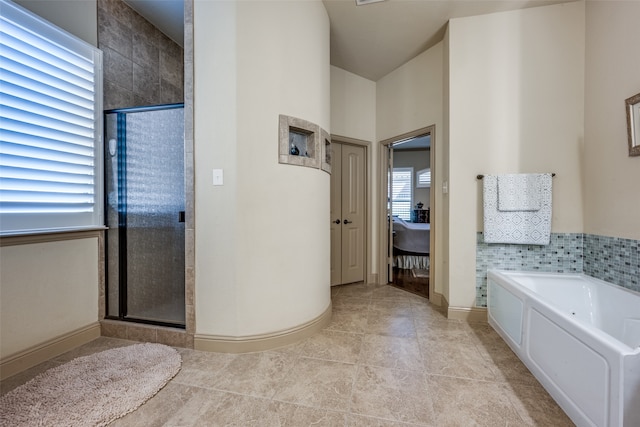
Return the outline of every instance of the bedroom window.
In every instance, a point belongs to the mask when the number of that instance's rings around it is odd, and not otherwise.
[[[391,193],[392,216],[397,216],[407,221],[411,221],[411,216],[413,193],[413,184],[412,180],[413,176],[413,168],[410,167],[406,168],[393,168],[393,176],[392,182],[393,188],[388,190],[390,195]]]
[[[102,201],[102,59],[101,52],[93,46],[75,37],[11,2],[0,0],[0,36],[2,40],[0,55],[1,68],[0,83],[0,235],[99,227],[103,226]]]
[[[419,170],[416,174],[416,188],[429,188],[431,185],[431,173],[430,168],[426,168],[426,169]]]

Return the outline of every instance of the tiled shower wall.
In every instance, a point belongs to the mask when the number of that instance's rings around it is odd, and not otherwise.
[[[575,233],[552,233],[550,244],[546,246],[503,244],[484,244],[483,232],[478,232],[477,237],[476,262],[476,307],[487,307],[487,270],[491,268],[532,271],[567,273],[584,273],[593,277],[635,290],[640,291],[639,281],[640,271],[640,241]]]
[[[181,47],[162,33],[121,0],[97,0],[98,10],[98,46],[103,52],[104,102],[103,106],[105,110],[121,108],[185,102],[185,175],[186,219],[187,233],[185,253],[186,273],[185,283],[186,305],[186,330],[181,330],[134,323],[102,320],[102,335],[149,342],[158,342],[174,346],[192,348],[195,325],[193,265],[193,117],[193,22],[192,18],[193,0],[184,0],[185,12],[185,49]],[[188,56],[183,57],[186,49]]]
[[[121,0],[98,0],[98,47],[103,51],[104,81],[104,110],[109,109],[183,102],[184,72],[183,48],[170,39]]]

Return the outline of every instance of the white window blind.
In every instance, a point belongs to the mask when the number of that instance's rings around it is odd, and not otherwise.
[[[412,180],[413,174],[413,168],[393,168],[392,190],[390,189],[392,204],[392,216],[397,216],[407,221],[411,221],[411,217],[413,190]]]
[[[57,229],[95,227],[103,225],[102,206],[102,154],[101,143],[102,129],[102,58],[99,50],[10,2],[0,0],[0,230],[5,234]]]
[[[430,168],[426,168],[421,170],[416,173],[416,187],[419,188],[427,188],[431,186],[431,173]]]

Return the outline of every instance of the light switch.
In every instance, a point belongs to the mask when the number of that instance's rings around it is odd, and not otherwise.
[[[223,184],[223,170],[221,169],[213,169],[213,185],[216,186],[222,186]]]

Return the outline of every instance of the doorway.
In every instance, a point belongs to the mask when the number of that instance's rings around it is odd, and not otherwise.
[[[107,308],[106,313],[108,318],[177,327],[185,327],[185,200],[184,159],[184,104],[165,105],[105,111],[105,222],[108,228],[106,235]]]
[[[333,141],[331,145],[332,157],[330,198],[331,239],[331,286],[365,281],[366,221],[366,147]]]
[[[435,198],[431,190],[432,165],[434,164],[434,144],[435,130],[433,126],[415,131],[382,142],[381,170],[387,172],[382,174],[384,196],[383,197],[381,233],[382,238],[381,259],[383,283],[403,289],[426,298],[433,294],[433,274],[434,238],[433,215]]]

